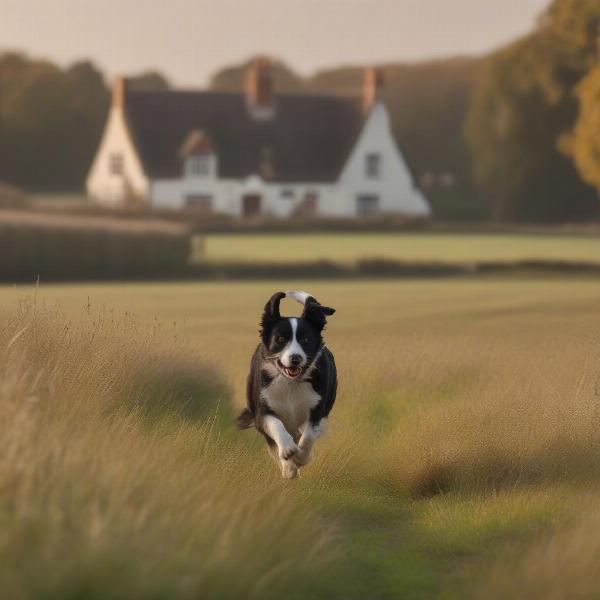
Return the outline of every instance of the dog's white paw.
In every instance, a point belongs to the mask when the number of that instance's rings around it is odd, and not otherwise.
[[[282,471],[282,477],[288,479],[293,479],[298,477],[298,469],[294,462],[290,460],[285,460],[287,461],[282,461],[281,465]]]
[[[298,466],[304,466],[309,463],[312,459],[312,449],[303,449],[301,445],[297,451],[293,456],[292,461]]]
[[[297,444],[290,440],[290,442],[284,445],[279,448],[279,457],[282,461],[286,461],[293,457],[299,450]]]

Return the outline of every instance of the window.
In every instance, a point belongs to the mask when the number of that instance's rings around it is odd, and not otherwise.
[[[112,175],[123,175],[123,158],[122,154],[118,153],[111,153],[109,157],[109,170]]]
[[[188,176],[197,177],[203,177],[209,175],[211,170],[210,157],[209,155],[195,155],[187,158],[186,163],[186,172]]]
[[[374,153],[366,154],[366,162],[365,164],[367,177],[372,178],[379,178],[381,173],[381,158],[379,154]]]
[[[358,216],[367,216],[379,213],[379,197],[376,195],[361,195],[357,197],[357,212]]]
[[[186,208],[199,212],[206,213],[210,213],[212,210],[212,196],[205,194],[191,194],[186,196],[185,200],[185,204]]]
[[[293,199],[295,195],[293,189],[291,188],[285,188],[281,189],[280,195],[282,199]]]

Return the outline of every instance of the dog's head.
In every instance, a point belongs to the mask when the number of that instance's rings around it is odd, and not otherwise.
[[[335,309],[321,305],[315,298],[304,292],[278,292],[272,296],[265,306],[262,317],[260,335],[268,356],[275,363],[282,374],[289,379],[295,379],[301,376],[311,364],[323,344],[322,333],[326,323],[326,317],[335,313]],[[281,317],[280,312],[280,301],[287,297],[292,298],[304,305],[303,313],[299,318]]]

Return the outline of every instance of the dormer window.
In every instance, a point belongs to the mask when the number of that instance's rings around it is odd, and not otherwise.
[[[186,158],[186,175],[193,177],[205,177],[211,174],[211,156],[206,154],[201,154],[197,155],[193,155]]]
[[[370,153],[366,155],[365,168],[367,177],[374,179],[379,178],[381,174],[381,156],[376,153]]]
[[[195,178],[199,178],[210,177],[216,174],[216,156],[214,147],[211,139],[203,130],[193,130],[187,136],[184,141],[180,150],[180,155],[183,162],[183,172],[186,177]]]

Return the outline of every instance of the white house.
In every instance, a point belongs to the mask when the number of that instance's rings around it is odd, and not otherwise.
[[[172,91],[148,92],[128,90],[125,79],[117,80],[113,92],[112,106],[101,142],[87,180],[88,195],[97,203],[111,208],[144,203],[156,208],[193,208],[199,211],[251,217],[255,215],[348,217],[390,213],[418,216],[430,215],[428,203],[415,183],[392,134],[388,112],[381,98],[382,79],[378,70],[366,69],[363,98],[273,93],[269,62],[265,59],[256,59],[248,70],[245,93]]]

